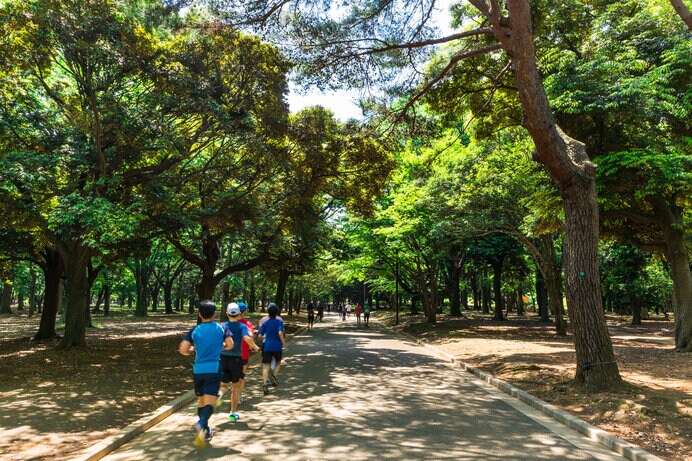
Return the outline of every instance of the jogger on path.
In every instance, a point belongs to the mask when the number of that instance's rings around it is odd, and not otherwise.
[[[208,422],[213,413],[218,395],[221,380],[220,363],[222,350],[231,350],[234,345],[231,335],[217,323],[213,321],[216,313],[216,305],[211,301],[205,300],[200,302],[198,314],[201,322],[190,330],[184,335],[179,347],[179,352],[183,355],[191,355],[194,351],[195,355],[193,370],[194,391],[198,399],[198,412],[199,420],[195,427],[196,436],[194,444],[201,448],[205,446],[207,441],[211,439],[213,434]]]

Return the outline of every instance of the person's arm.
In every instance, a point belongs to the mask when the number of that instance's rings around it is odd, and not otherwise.
[[[191,342],[184,339],[185,340],[182,340],[179,346],[179,350],[180,354],[187,356],[192,354],[194,351],[194,347],[192,343]]]
[[[233,337],[229,336],[224,339],[224,344],[223,348],[224,350],[228,350],[233,349],[234,345]]]
[[[285,340],[284,333],[283,331],[279,331],[278,334],[282,344],[282,348],[285,348]]]
[[[254,341],[252,337],[248,335],[249,336],[244,336],[243,339],[249,346],[253,351],[254,352],[260,351],[259,350],[259,348]]]

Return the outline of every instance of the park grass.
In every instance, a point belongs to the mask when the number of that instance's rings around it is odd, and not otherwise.
[[[402,315],[400,325],[395,326],[392,313],[378,312],[378,319],[389,327],[398,329],[424,340],[470,365],[488,372],[582,419],[667,460],[690,460],[692,451],[692,355],[673,352],[673,322],[658,318],[644,321],[642,326],[630,326],[629,318],[608,314],[608,321],[615,352],[625,384],[606,392],[592,393],[574,384],[575,358],[572,336],[558,337],[552,324],[540,323],[533,313],[523,317],[515,316],[504,322],[496,322],[479,313],[465,312],[463,317],[440,316],[437,325],[428,324],[422,316]]]

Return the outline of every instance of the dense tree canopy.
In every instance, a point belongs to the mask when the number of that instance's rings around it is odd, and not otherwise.
[[[292,311],[312,299],[406,302],[433,324],[440,314],[458,316],[473,307],[503,322],[511,312],[524,316],[527,298],[544,322],[553,319],[558,334],[574,333],[577,382],[601,388],[618,383],[619,377],[603,310],[628,312],[636,324],[650,308],[674,311],[677,350],[692,349],[692,277],[690,273],[690,148],[692,36],[678,2],[633,0],[604,1],[459,1],[443,12],[434,0],[345,2],[330,10],[323,1],[12,0],[0,6],[0,274],[4,278],[1,312],[9,312],[12,297],[42,314],[37,340],[55,337],[57,321],[65,324],[61,347],[84,345],[91,312],[110,312],[111,297],[140,316],[158,308],[161,296],[167,313],[194,306],[196,300],[244,298],[253,309],[273,300]],[[321,88],[361,88],[365,120],[341,122],[319,105],[292,114],[286,102],[289,78]],[[454,31],[441,35],[440,22],[450,24]]]

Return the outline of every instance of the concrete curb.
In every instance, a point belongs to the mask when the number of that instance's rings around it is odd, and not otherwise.
[[[165,419],[172,414],[188,405],[195,400],[194,390],[190,390],[167,404],[142,417],[119,431],[115,434],[82,451],[77,457],[72,459],[72,461],[97,461],[111,453]],[[250,358],[248,365],[256,365],[260,360],[262,355],[257,353]],[[291,333],[291,337],[297,335],[307,330],[307,327],[300,327]]]
[[[115,434],[88,448],[78,455],[73,461],[94,461],[100,459],[119,448],[137,436],[141,434],[178,410],[186,406],[195,399],[194,391],[190,390],[167,404],[137,420]]]
[[[451,355],[405,332],[397,331],[395,332],[422,346],[429,349],[452,364],[472,374],[502,391],[514,397],[574,430],[579,432],[602,445],[632,461],[665,461],[660,458],[630,443],[611,435],[605,431],[582,420],[571,414],[533,396],[510,384],[495,377],[491,374],[470,366]]]

